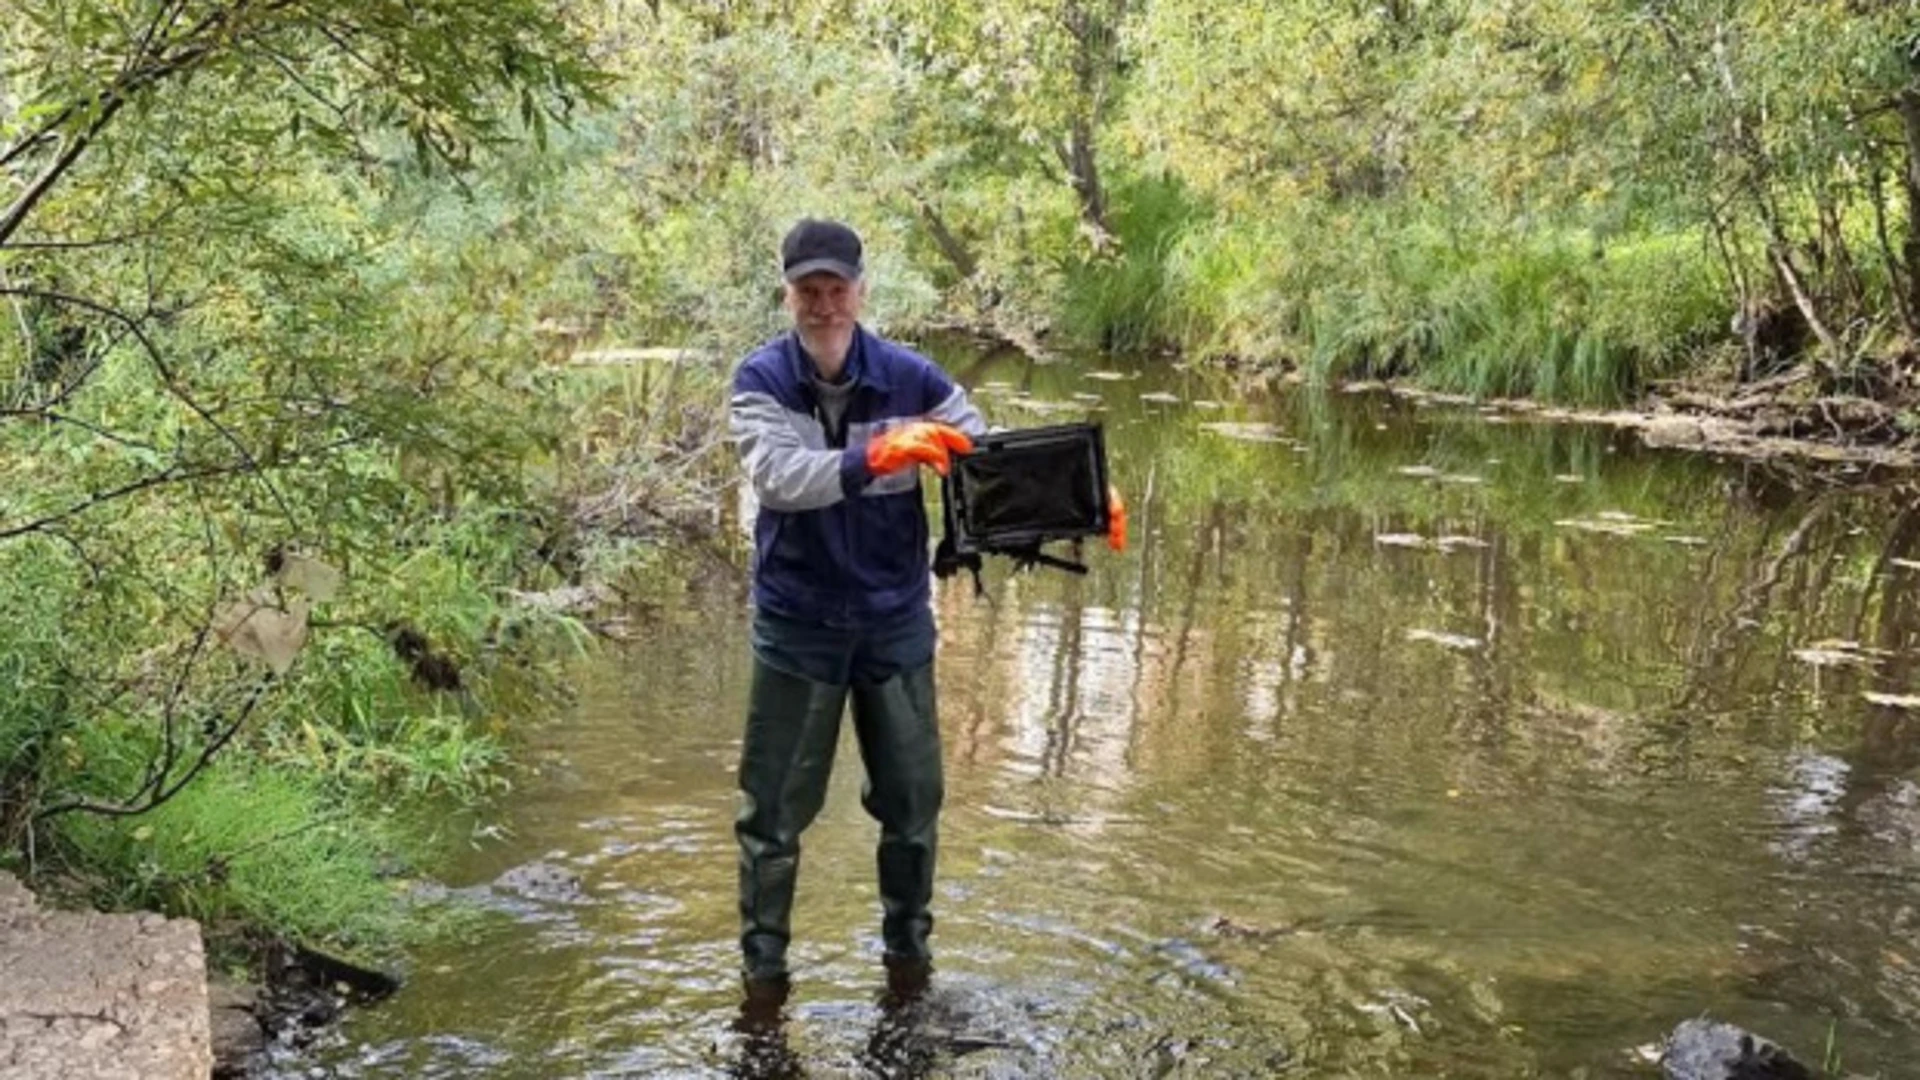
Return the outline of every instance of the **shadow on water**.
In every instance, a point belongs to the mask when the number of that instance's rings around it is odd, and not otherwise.
[[[445,875],[483,892],[505,871],[539,859],[580,883],[557,897],[513,897],[469,939],[421,952],[408,987],[386,1006],[355,1015],[329,1048],[287,1064],[287,1074],[363,1077],[863,1076],[1644,1076],[1629,1052],[1702,1011],[1754,1028],[1816,1060],[1831,1033],[1856,1073],[1901,1075],[1920,1043],[1920,517],[1912,488],[1648,450],[1619,432],[1531,423],[1370,395],[1290,393],[1244,400],[1215,377],[980,357],[952,363],[996,422],[1012,426],[1098,415],[1131,508],[1136,545],[1122,558],[1095,551],[1086,580],[988,567],[989,604],[955,581],[937,590],[947,785],[934,939],[942,969],[924,998],[884,1004],[870,823],[858,808],[859,761],[844,747],[824,814],[808,835],[796,916],[795,987],[777,1026],[738,1031],[731,812],[746,668],[738,598],[704,596],[633,645],[582,664],[578,708],[528,734],[537,768]]]

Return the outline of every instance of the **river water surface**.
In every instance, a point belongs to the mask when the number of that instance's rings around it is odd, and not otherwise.
[[[859,807],[860,765],[848,735],[825,812],[805,838],[784,1075],[1029,1077],[1288,1076],[1608,1077],[1649,1075],[1634,1051],[1702,1011],[1767,1033],[1818,1065],[1831,1044],[1850,1072],[1920,1076],[1920,716],[1898,700],[1920,692],[1920,527],[1911,489],[1638,448],[1631,435],[1362,395],[1286,392],[1241,400],[1217,378],[1130,363],[1111,371],[960,353],[947,359],[996,423],[1016,426],[1094,415],[1106,423],[1113,471],[1130,499],[1135,543],[1123,557],[1090,548],[1088,578],[989,564],[985,600],[963,579],[937,588],[948,799],[936,903],[936,990],[909,1016],[882,1010],[871,824]],[[457,942],[421,953],[399,996],[352,1019],[292,1075],[359,1077],[701,1077],[752,1073],[736,1016],[733,786],[747,676],[744,593],[727,584],[695,590],[693,608],[578,666],[578,700],[529,736],[536,766],[443,877],[461,887],[541,859],[579,876],[580,898],[516,903]]]

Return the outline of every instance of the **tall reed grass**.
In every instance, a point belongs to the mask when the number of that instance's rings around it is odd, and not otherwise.
[[[1317,381],[1405,377],[1434,388],[1486,397],[1521,396],[1597,405],[1630,399],[1654,380],[1674,373],[1725,325],[1724,290],[1700,237],[1676,229],[1603,237],[1574,226],[1519,229],[1450,216],[1442,208],[1406,201],[1344,206],[1305,204],[1231,216],[1211,213],[1174,183],[1153,181],[1116,188],[1120,256],[1075,267],[1069,274],[1062,325],[1084,343],[1120,350],[1170,346],[1199,357],[1297,365]]]

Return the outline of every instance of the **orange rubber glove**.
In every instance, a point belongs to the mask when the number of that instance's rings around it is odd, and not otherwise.
[[[1125,504],[1116,487],[1109,485],[1108,494],[1108,502],[1109,526],[1107,536],[1109,547],[1116,552],[1124,552],[1127,540],[1127,521]]]
[[[875,475],[887,475],[918,464],[929,465],[943,476],[949,473],[951,453],[969,453],[973,447],[972,441],[965,433],[950,425],[928,421],[916,421],[884,432],[869,441],[866,448],[866,464]]]

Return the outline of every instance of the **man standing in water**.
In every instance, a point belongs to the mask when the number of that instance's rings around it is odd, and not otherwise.
[[[784,300],[794,329],[758,349],[736,370],[730,405],[730,426],[759,505],[753,562],[752,679],[739,778],[742,797],[735,828],[740,850],[739,907],[748,1006],[775,1009],[787,998],[790,922],[802,834],[824,801],[843,712],[849,704],[866,775],[862,804],[881,825],[877,862],[888,989],[898,997],[916,994],[930,975],[931,900],[943,780],[934,686],[935,631],[930,604],[929,532],[916,467],[925,464],[945,474],[952,452],[966,452],[986,425],[961,388],[929,359],[872,333],[858,322],[866,294],[860,237],[838,221],[802,220],[782,241]]]

